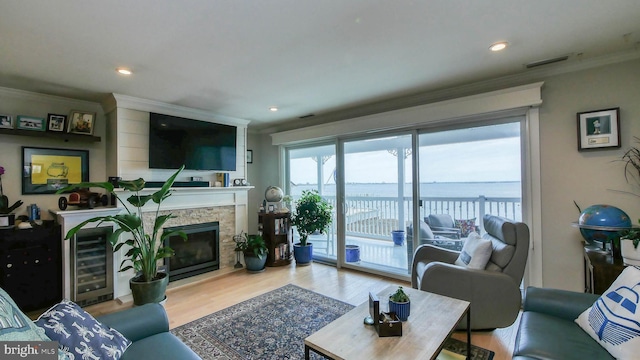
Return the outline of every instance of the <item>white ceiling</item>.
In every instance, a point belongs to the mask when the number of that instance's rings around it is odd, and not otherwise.
[[[0,0],[0,86],[101,102],[110,92],[211,111],[222,115],[251,120],[250,126],[264,126],[310,114],[320,115],[369,103],[524,72],[526,63],[570,54],[569,61],[579,61],[622,52],[640,52],[640,0],[422,0],[137,0]],[[491,53],[488,49],[490,43],[507,40],[511,46],[503,52]],[[130,67],[135,74],[127,78],[116,74],[115,67]],[[277,105],[281,110],[274,113],[267,109]]]

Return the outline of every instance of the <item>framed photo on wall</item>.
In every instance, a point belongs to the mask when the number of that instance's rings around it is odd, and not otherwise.
[[[252,164],[253,162],[253,151],[251,150],[247,150],[246,155],[246,161],[248,164]]]
[[[578,151],[604,149],[613,149],[621,147],[620,134],[620,123],[619,108],[606,109],[586,112],[581,112],[577,114],[578,130]]]
[[[44,118],[35,117],[22,115],[18,115],[17,120],[17,129],[28,130],[41,131],[45,131],[46,126],[46,122]]]
[[[85,150],[77,150],[27,147],[22,147],[22,164],[23,168],[22,181],[22,195],[35,194],[51,194],[64,187],[70,184],[75,184],[89,181],[89,151]]]
[[[91,112],[72,110],[69,117],[68,132],[71,133],[89,135],[93,135],[95,122],[96,112]]]
[[[64,132],[66,129],[66,124],[67,116],[65,115],[53,114],[49,113],[51,114],[48,114],[47,123],[47,129],[48,131],[57,132]]]
[[[4,115],[0,114],[0,128],[11,129],[15,128],[14,127],[13,118],[9,115]]]

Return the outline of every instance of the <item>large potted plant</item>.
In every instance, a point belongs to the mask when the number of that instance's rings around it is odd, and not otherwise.
[[[297,265],[306,265],[310,264],[313,254],[313,249],[312,244],[308,242],[308,237],[316,232],[323,234],[332,222],[332,205],[322,198],[316,190],[306,190],[302,192],[301,197],[296,201],[295,212],[292,217],[292,223],[296,228],[300,236],[300,242],[294,245],[294,257]]]
[[[135,305],[141,305],[147,303],[160,302],[165,299],[165,293],[169,278],[168,274],[158,271],[158,261],[173,255],[174,251],[169,247],[163,245],[165,239],[171,236],[179,236],[186,240],[186,233],[179,231],[163,230],[163,225],[170,219],[175,217],[170,214],[159,215],[161,203],[171,195],[171,188],[177,176],[184,169],[182,165],[163,185],[159,190],[147,195],[139,194],[145,187],[145,180],[141,178],[128,181],[119,181],[118,185],[125,190],[134,193],[126,199],[128,205],[115,193],[113,184],[109,182],[90,182],[73,185],[58,191],[59,193],[78,187],[84,188],[95,187],[101,188],[112,194],[123,205],[125,212],[111,216],[99,216],[84,221],[73,228],[66,234],[65,239],[71,239],[81,228],[90,223],[99,223],[110,222],[116,224],[117,228],[107,239],[116,252],[123,247],[127,249],[120,267],[121,273],[133,268],[136,273],[130,281],[130,285]],[[157,204],[154,216],[152,232],[148,233],[145,229],[145,223],[143,217],[143,207],[150,201]]]
[[[245,234],[245,241],[236,244],[243,251],[247,271],[252,272],[260,272],[264,271],[267,258],[268,249],[266,243],[261,235],[251,235]]]

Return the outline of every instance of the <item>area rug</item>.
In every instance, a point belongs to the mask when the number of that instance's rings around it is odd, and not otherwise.
[[[261,359],[304,359],[304,339],[352,309],[353,305],[334,299],[294,285],[289,284],[280,288],[237,304],[176,328],[170,331],[191,348],[204,360],[214,359],[218,360]],[[491,360],[494,352],[472,346],[473,360]],[[466,343],[452,339],[445,344],[445,348],[458,353],[466,350]],[[312,352],[312,359],[322,359],[322,357]]]

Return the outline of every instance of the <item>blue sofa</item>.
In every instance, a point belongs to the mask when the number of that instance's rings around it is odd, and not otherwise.
[[[202,359],[169,331],[169,322],[164,308],[158,304],[147,304],[95,318],[102,323],[115,329],[127,338],[133,342],[123,354],[121,360],[156,360],[167,359],[193,360]]]
[[[526,291],[522,315],[516,339],[512,360],[553,359],[564,360],[605,359],[614,359],[611,355],[575,323],[575,319],[598,299],[599,295],[567,291],[563,290],[528,287]]]

